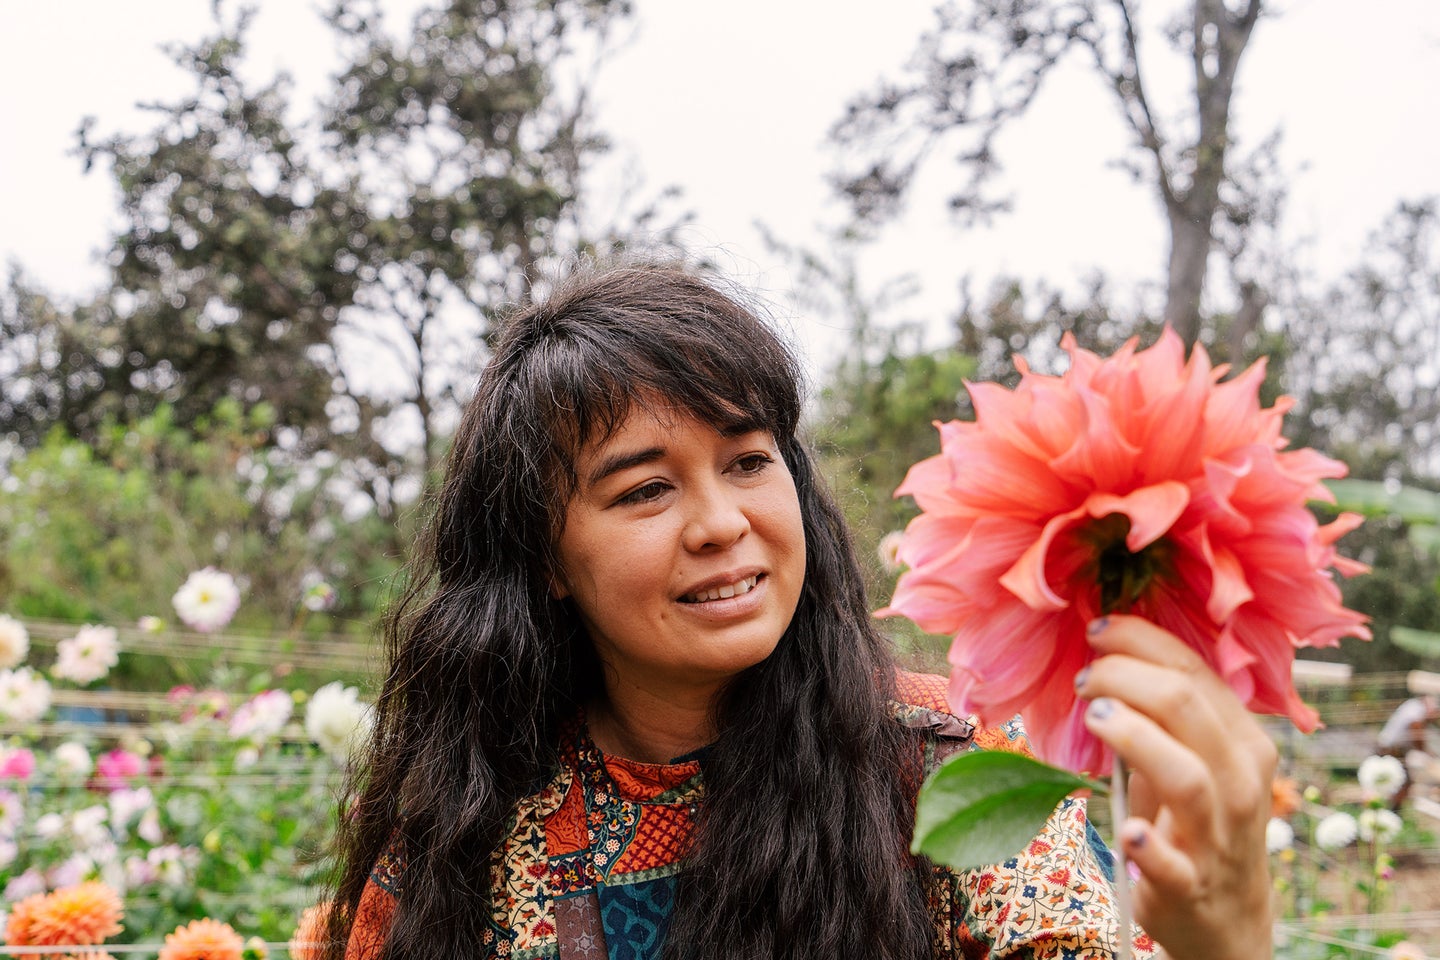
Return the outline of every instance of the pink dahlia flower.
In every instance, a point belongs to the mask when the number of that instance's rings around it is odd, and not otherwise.
[[[11,750],[0,748],[0,779],[11,779],[26,781],[34,774],[36,763],[33,752],[24,748],[18,748]]]
[[[1079,348],[1069,333],[1061,342],[1072,362],[1063,377],[1037,375],[1015,358],[1023,378],[1014,392],[990,383],[968,384],[976,421],[941,424],[941,454],[915,464],[896,493],[913,496],[923,512],[907,527],[898,555],[907,568],[884,615],[904,615],[929,632],[952,635],[950,700],[958,710],[995,723],[1022,712],[1041,756],[1073,769],[1105,774],[1109,752],[1085,729],[1072,678],[1092,657],[1084,632],[1089,621],[1109,611],[1140,615],[1177,635],[1199,653],[1253,711],[1287,716],[1307,733],[1318,725],[1317,713],[1298,699],[1290,674],[1295,647],[1336,645],[1342,636],[1369,638],[1365,617],[1344,607],[1330,569],[1347,576],[1367,568],[1336,554],[1334,542],[1361,522],[1353,513],[1321,526],[1305,505],[1310,500],[1334,501],[1321,480],[1345,475],[1346,466],[1309,449],[1288,451],[1279,430],[1289,399],[1263,409],[1258,401],[1264,361],[1228,381],[1198,345],[1187,362],[1181,340],[1168,328],[1150,350],[1136,350],[1133,339],[1107,360]]]
[[[100,789],[117,790],[127,787],[129,782],[145,773],[146,765],[144,759],[137,754],[117,748],[99,756],[95,762],[95,778]]]

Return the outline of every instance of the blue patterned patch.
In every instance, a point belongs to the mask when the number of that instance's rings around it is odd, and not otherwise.
[[[676,883],[674,876],[654,879],[639,883],[619,885],[603,885],[598,888],[600,912],[610,960],[659,960],[669,919],[673,911]]]
[[[1115,880],[1114,858],[1112,852],[1105,843],[1092,823],[1087,818],[1086,823],[1086,840],[1107,880],[1113,885]]]

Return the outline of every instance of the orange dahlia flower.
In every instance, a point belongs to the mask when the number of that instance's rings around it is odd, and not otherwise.
[[[326,902],[309,907],[302,914],[288,946],[289,956],[295,960],[317,960],[321,957],[323,944],[329,939],[328,928],[330,904]]]
[[[6,944],[12,946],[95,945],[122,931],[123,904],[118,894],[104,883],[91,881],[59,889],[48,894],[36,894],[15,904],[6,926]]]
[[[1303,800],[1298,784],[1293,778],[1278,776],[1272,779],[1271,817],[1286,819],[1301,808]]]
[[[178,927],[165,937],[165,943],[158,955],[158,960],[242,960],[243,941],[239,934],[228,924],[206,918]]]
[[[898,557],[908,566],[882,615],[904,615],[929,632],[952,634],[950,700],[958,710],[994,723],[1023,712],[1040,755],[1078,771],[1108,772],[1109,752],[1085,729],[1072,678],[1092,658],[1084,633],[1089,620],[1115,610],[1143,616],[1185,640],[1257,712],[1286,715],[1306,732],[1315,729],[1319,716],[1299,700],[1289,673],[1296,646],[1335,646],[1341,636],[1370,637],[1365,618],[1343,606],[1330,568],[1346,576],[1367,568],[1337,555],[1334,542],[1361,522],[1353,513],[1321,526],[1305,505],[1310,499],[1334,500],[1320,480],[1345,475],[1345,465],[1309,449],[1288,451],[1279,429],[1288,398],[1264,409],[1258,401],[1264,361],[1228,381],[1198,344],[1187,361],[1181,339],[1167,328],[1153,348],[1137,351],[1134,339],[1106,360],[1080,348],[1068,333],[1061,342],[1072,362],[1063,377],[1034,374],[1016,357],[1022,378],[1014,391],[989,383],[968,384],[976,421],[940,424],[941,454],[915,464],[896,493],[913,495],[923,512],[906,529]]]

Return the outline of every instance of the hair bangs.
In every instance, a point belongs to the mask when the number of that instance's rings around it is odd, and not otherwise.
[[[664,417],[669,412],[686,414],[728,436],[763,429],[782,442],[795,435],[801,408],[798,364],[772,329],[753,312],[687,272],[670,272],[658,286],[654,270],[638,271],[632,279],[624,269],[608,274],[603,289],[587,288],[582,298],[563,284],[545,302],[505,329],[499,351],[508,373],[502,399],[509,420],[531,437],[541,486],[555,498],[550,510],[556,522],[579,483],[574,466],[586,446],[605,442],[636,409]]]

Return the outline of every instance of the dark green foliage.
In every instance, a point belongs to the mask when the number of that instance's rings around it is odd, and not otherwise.
[[[92,442],[76,441],[55,429],[42,445],[11,463],[11,480],[0,493],[0,580],[7,608],[24,617],[131,624],[145,614],[175,620],[169,599],[192,570],[211,565],[237,575],[245,586],[237,628],[331,630],[364,629],[395,574],[399,559],[386,548],[398,535],[372,514],[344,523],[326,489],[336,472],[298,464],[266,444],[273,413],[265,404],[244,412],[238,402],[226,400],[188,429],[178,426],[168,405],[131,425],[103,423]],[[325,579],[337,588],[338,604],[325,614],[303,616],[300,603],[306,575]]]

